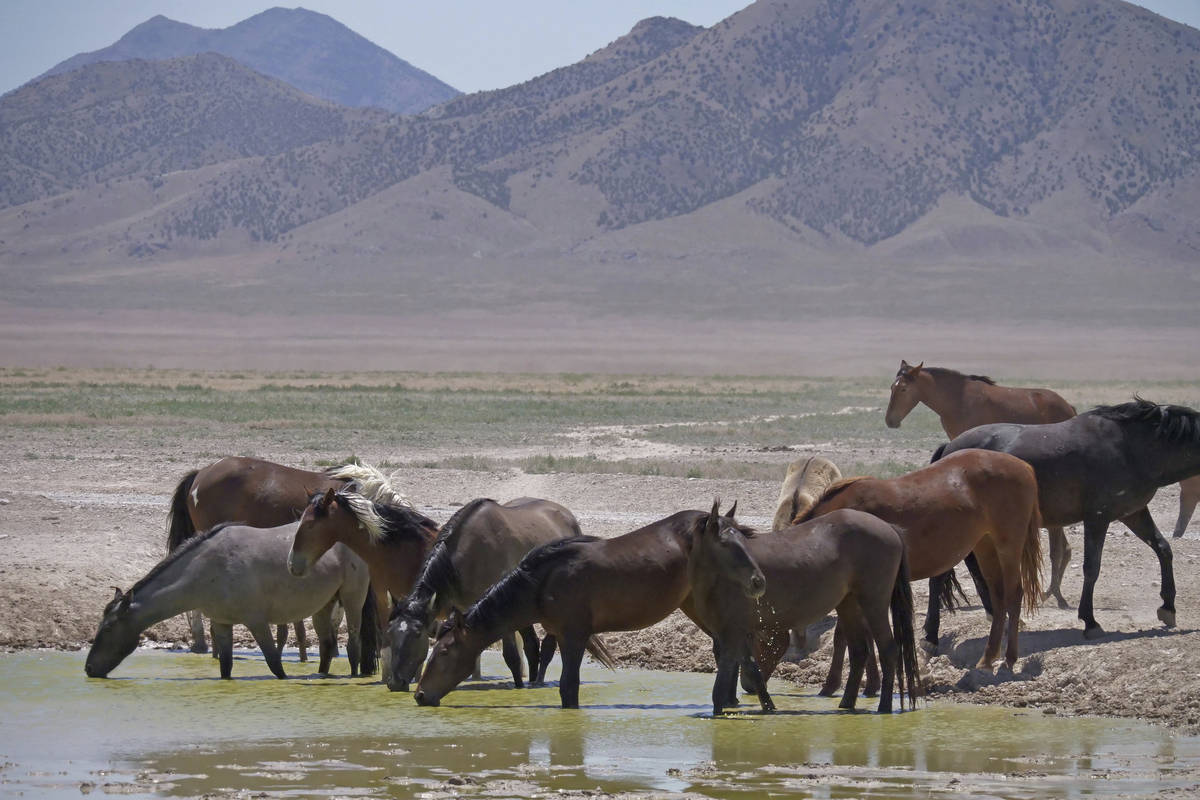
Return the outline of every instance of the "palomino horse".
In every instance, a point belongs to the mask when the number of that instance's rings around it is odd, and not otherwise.
[[[947,368],[912,366],[903,360],[891,386],[885,422],[889,428],[898,428],[902,421],[921,401],[936,413],[948,438],[953,439],[964,432],[980,425],[996,423],[1046,424],[1063,421],[1076,416],[1075,408],[1050,389],[1005,387],[998,385],[988,376],[966,375]],[[1070,607],[1061,592],[1061,581],[1071,557],[1071,549],[1062,527],[1048,527],[1051,570],[1050,584],[1046,594],[1055,597],[1060,608]],[[968,566],[976,578],[976,569],[972,560],[968,558]],[[987,594],[977,579],[981,597]]]
[[[1099,570],[1106,532],[1111,521],[1119,519],[1154,551],[1160,564],[1162,605],[1157,616],[1168,627],[1175,626],[1175,592],[1171,547],[1158,530],[1146,505],[1159,487],[1200,474],[1200,412],[1182,406],[1158,405],[1138,398],[1129,403],[1099,407],[1063,422],[1036,426],[1009,424],[983,425],[960,435],[934,452],[933,461],[965,448],[979,448],[1009,453],[1031,464],[1037,477],[1040,509],[1044,525],[1059,526],[1084,522],[1084,582],[1078,613],[1089,639],[1104,634],[1093,613],[1093,593]]]
[[[454,610],[464,612],[533,548],[552,541],[581,535],[579,524],[570,510],[549,500],[524,497],[501,504],[482,497],[462,506],[444,525],[422,566],[416,583],[406,600],[394,604],[383,647],[391,656],[385,659],[384,677],[392,691],[406,691],[428,653],[429,638],[435,631],[436,622]],[[537,637],[531,625],[520,631],[532,683],[543,683],[546,666],[553,654],[554,640],[548,637],[540,659]],[[517,688],[523,686],[520,656],[512,632],[506,632],[502,638],[504,657]]]
[[[374,500],[391,504],[410,505],[407,499],[392,486],[385,475],[371,466],[351,463],[319,472],[298,469],[271,462],[249,457],[226,457],[204,468],[191,471],[180,480],[173,494],[168,519],[168,553],[189,538],[222,522],[235,522],[254,527],[273,527],[297,520],[313,493],[342,488],[354,482],[359,492]],[[193,652],[207,652],[202,617],[189,614]],[[303,622],[294,624],[303,661],[305,644]],[[286,641],[286,627],[279,632],[277,646],[281,649]],[[374,672],[372,654],[369,658],[367,675]]]
[[[360,609],[372,610],[367,566],[349,550],[339,545],[304,578],[295,578],[286,568],[287,556],[298,522],[265,529],[229,524],[220,525],[174,549],[126,593],[119,591],[107,607],[84,666],[89,677],[104,677],[137,647],[140,633],[152,624],[195,608],[210,617],[222,679],[231,677],[233,624],[246,624],[257,642],[272,673],[281,679],[286,677],[270,626],[311,616],[318,635],[321,673],[328,673],[337,638],[329,617],[335,600],[344,606],[349,633],[347,652],[352,676],[358,675],[365,656],[375,651],[375,620],[360,617]]]
[[[288,569],[293,575],[302,576],[320,562],[324,554],[339,543],[347,547],[366,563],[371,579],[376,610],[375,616],[381,631],[386,624],[389,607],[387,596],[404,597],[412,588],[421,564],[432,546],[437,534],[437,523],[408,506],[373,501],[351,489],[345,488],[338,491],[328,487],[323,493],[315,494],[302,513],[287,558]]]
[[[1041,561],[1037,483],[1032,468],[1018,458],[985,450],[968,450],[906,475],[891,479],[853,478],[832,484],[809,508],[800,510],[795,522],[802,522],[838,509],[852,508],[868,512],[898,527],[906,543],[912,580],[942,575],[973,550],[986,581],[993,613],[987,645],[977,667],[989,670],[998,656],[1007,625],[1006,664],[1011,668],[1018,658],[1018,628],[1022,599],[1031,611],[1040,598]],[[927,642],[937,648],[940,590],[931,587],[925,629]],[[840,683],[843,638],[835,631],[834,659],[822,692],[831,695]]]

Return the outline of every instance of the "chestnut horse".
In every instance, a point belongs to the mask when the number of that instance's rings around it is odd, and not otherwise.
[[[245,526],[268,528],[298,520],[313,493],[342,488],[353,482],[359,487],[358,491],[374,499],[393,504],[409,505],[408,500],[392,487],[386,476],[369,465],[348,464],[318,472],[299,469],[255,458],[243,457],[226,457],[206,467],[186,473],[174,490],[167,522],[168,533],[167,548],[169,553],[189,538],[222,522],[237,522]],[[207,652],[202,618],[199,614],[189,614],[193,652]],[[297,621],[295,627],[303,661],[305,644],[303,621]],[[282,627],[277,638],[277,647],[282,648],[286,640],[286,627]],[[374,671],[373,664],[369,662],[369,675]]]
[[[381,631],[385,628],[390,606],[386,594],[399,599],[411,591],[419,570],[437,535],[437,523],[408,506],[376,502],[353,490],[328,488],[322,493],[315,494],[302,512],[287,558],[288,570],[295,576],[305,576],[336,543],[342,543],[366,563],[370,575],[376,606],[376,620]]]
[[[1041,559],[1037,484],[1033,469],[1019,458],[983,450],[966,450],[915,472],[893,479],[853,478],[834,483],[811,506],[796,517],[799,523],[842,508],[853,508],[873,514],[899,528],[907,546],[911,578],[915,580],[941,575],[973,551],[985,578],[993,612],[988,642],[976,668],[990,669],[998,655],[1007,626],[1006,664],[1011,668],[1018,658],[1018,626],[1023,597],[1028,611],[1033,609],[1040,598]],[[835,631],[834,657],[822,694],[832,694],[840,683],[843,637]],[[938,637],[939,592],[931,589],[926,620],[926,640],[936,648]]]
[[[1006,387],[998,385],[988,376],[966,375],[951,369],[924,366],[923,362],[913,367],[903,360],[891,386],[885,422],[889,428],[897,428],[918,403],[922,402],[937,414],[947,437],[951,439],[976,426],[994,423],[1049,424],[1066,420],[1076,416],[1075,408],[1050,389]],[[1050,583],[1045,596],[1055,596],[1060,608],[1070,608],[1061,591],[1061,581],[1071,557],[1071,549],[1062,527],[1050,526],[1048,532],[1051,570]]]
[[[835,512],[814,521],[763,536],[718,514],[715,504],[707,518],[695,521],[688,567],[691,616],[714,637],[718,669],[713,691],[714,716],[733,703],[738,666],[766,712],[775,709],[764,685],[786,649],[788,629],[806,626],[836,608],[840,625],[852,632],[850,676],[839,708],[854,709],[870,640],[879,648],[883,677],[878,712],[891,713],[893,685],[898,685],[902,702],[907,690],[911,707],[916,694],[916,665],[912,600],[905,545],[894,527],[871,515],[853,510]]]
[[[487,589],[519,563],[522,557],[535,547],[556,540],[581,535],[579,524],[570,510],[549,500],[521,497],[502,504],[482,497],[464,505],[445,523],[421,567],[416,583],[406,599],[395,601],[385,636],[384,678],[391,691],[406,691],[428,653],[429,640],[439,619],[443,619],[453,610],[466,611]],[[548,636],[542,654],[532,625],[520,631],[532,683],[544,683],[545,669],[553,655],[556,642]],[[504,658],[512,674],[515,688],[523,687],[521,660],[512,632],[502,635]]]
[[[1062,526],[1079,522],[1084,523],[1084,581],[1078,612],[1087,639],[1104,634],[1093,613],[1093,594],[1108,525],[1119,519],[1154,551],[1160,566],[1162,604],[1156,615],[1169,628],[1176,622],[1173,558],[1169,542],[1159,533],[1147,505],[1159,487],[1200,475],[1200,412],[1186,407],[1157,404],[1138,398],[1131,402],[1113,406],[1102,406],[1062,422],[1045,425],[994,424],[975,427],[937,449],[933,461],[966,448],[980,448],[1012,454],[1032,465],[1037,479],[1040,511],[1045,525]]]

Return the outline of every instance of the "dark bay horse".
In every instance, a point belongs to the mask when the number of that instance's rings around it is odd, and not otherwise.
[[[1041,552],[1037,481],[1032,467],[1014,456],[983,450],[965,450],[907,475],[891,479],[853,478],[832,484],[809,508],[800,510],[795,522],[803,522],[838,509],[851,508],[872,514],[899,528],[907,547],[911,579],[931,578],[945,573],[972,551],[984,576],[993,614],[989,639],[977,668],[992,669],[1007,630],[1006,665],[1011,669],[1018,657],[1018,629],[1022,600],[1031,611],[1040,599]],[[926,623],[926,640],[936,649],[940,592],[935,586],[930,593]],[[840,684],[842,631],[835,632],[834,660],[822,692],[831,695]]]
[[[313,493],[342,488],[353,482],[361,493],[373,499],[392,504],[409,505],[408,500],[393,487],[383,473],[367,465],[348,464],[317,472],[294,468],[261,459],[244,457],[226,457],[203,468],[191,471],[182,478],[174,491],[169,512],[167,548],[169,553],[199,531],[207,530],[221,522],[235,522],[254,527],[272,527],[298,520]],[[197,615],[190,615],[193,652],[207,652],[202,618]],[[295,626],[303,661],[305,644],[303,623],[299,620]],[[286,628],[279,632],[277,646],[281,648],[286,640]]]
[[[223,523],[174,549],[127,592],[118,591],[107,607],[84,666],[89,677],[104,677],[137,647],[141,632],[153,624],[194,608],[210,616],[222,679],[231,677],[233,624],[245,624],[256,640],[272,673],[281,679],[286,677],[270,626],[312,616],[318,636],[321,672],[327,674],[337,639],[330,617],[335,600],[344,606],[349,633],[347,651],[352,676],[358,675],[364,657],[375,650],[375,621],[360,618],[360,609],[371,609],[367,566],[345,547],[338,546],[303,579],[289,574],[286,565],[287,554],[298,522],[265,529]]]
[[[443,525],[420,570],[420,574],[407,598],[394,604],[384,642],[385,656],[384,678],[392,691],[407,691],[428,653],[429,641],[438,621],[454,610],[464,612],[533,548],[549,542],[582,535],[579,525],[571,511],[549,500],[522,497],[500,504],[484,497],[465,504]],[[544,653],[539,654],[538,640],[531,625],[520,631],[532,683],[543,683],[546,667],[554,651],[554,640],[548,637]],[[523,685],[520,657],[512,632],[506,632],[501,638],[506,663],[518,688]]]
[[[374,616],[381,631],[385,627],[390,607],[387,596],[403,597],[411,591],[418,572],[437,535],[437,523],[408,506],[373,501],[353,489],[328,490],[315,494],[302,513],[286,558],[288,570],[295,576],[304,576],[338,543],[345,545],[366,563],[371,578],[376,611]]]
[[[1093,594],[1108,525],[1114,520],[1120,520],[1155,552],[1160,566],[1162,603],[1157,616],[1168,627],[1175,626],[1175,591],[1171,547],[1158,530],[1146,505],[1159,487],[1200,474],[1200,412],[1182,406],[1160,405],[1140,399],[1114,406],[1101,406],[1068,420],[1048,425],[993,424],[974,428],[936,450],[933,461],[965,448],[979,448],[1009,453],[1032,465],[1038,482],[1039,504],[1044,526],[1063,526],[1079,522],[1084,523],[1084,583],[1077,615],[1085,624],[1084,637],[1091,638],[1104,634],[1093,613]]]
[[[980,425],[995,423],[1044,424],[1064,421],[1077,415],[1075,408],[1054,391],[1042,388],[1005,387],[997,384],[989,376],[967,375],[947,368],[912,366],[903,360],[890,388],[890,397],[884,420],[889,428],[898,428],[905,417],[921,402],[936,413],[948,438],[953,439],[965,431]],[[1071,549],[1062,527],[1048,527],[1051,573],[1047,596],[1055,596],[1060,608],[1070,607],[1061,592],[1061,581],[1071,557]],[[974,577],[977,571],[972,561],[967,561]],[[977,581],[981,596],[986,594]]]
[[[717,670],[712,693],[713,715],[718,717],[736,698],[736,681],[740,669],[744,680],[758,696],[762,710],[768,712],[776,710],[753,656],[756,630],[752,617],[745,612],[748,605],[745,600],[756,601],[766,591],[766,577],[747,550],[746,539],[755,535],[753,530],[739,525],[731,518],[719,515],[719,501],[715,501],[710,514],[693,534],[687,569],[693,610],[696,618],[703,621],[713,639]]]
[[[692,531],[707,518],[706,511],[682,511],[610,540],[578,536],[545,544],[528,553],[515,568],[498,581],[463,615],[453,614],[451,627],[436,640],[413,697],[419,705],[438,705],[443,697],[469,675],[479,653],[503,634],[538,622],[557,639],[563,663],[559,689],[562,708],[578,708],[579,668],[586,648],[605,665],[612,665],[609,655],[595,646],[594,634],[610,631],[637,630],[657,623],[685,603],[690,591],[687,569]]]

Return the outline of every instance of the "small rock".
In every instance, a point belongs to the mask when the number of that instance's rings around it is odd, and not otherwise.
[[[1048,706],[1042,709],[1042,713],[1045,715],[1057,715],[1057,711],[1056,707],[1052,706]]]

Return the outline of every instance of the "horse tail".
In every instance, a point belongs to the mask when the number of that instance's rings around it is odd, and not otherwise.
[[[956,570],[952,568],[945,575],[946,580],[941,582],[939,601],[940,607],[944,610],[951,613],[955,612],[958,607],[965,605],[968,601],[964,591],[957,577]]]
[[[1042,593],[1043,569],[1040,532],[1041,524],[1040,511],[1035,503],[1029,519],[1027,536],[1023,544],[1021,556],[1021,580],[1025,611],[1032,614],[1041,602]]]
[[[362,610],[360,626],[360,674],[364,676],[374,675],[378,667],[379,637],[380,621],[377,614],[375,588],[369,583]]]
[[[902,546],[900,562],[890,601],[893,629],[893,637],[898,649],[897,655],[896,684],[900,692],[902,706],[905,693],[907,691],[910,709],[915,707],[915,699],[918,693],[917,682],[918,669],[917,665],[913,598],[907,552],[907,547],[901,539]]]
[[[187,506],[187,499],[199,470],[193,470],[185,475],[178,484],[173,494],[167,520],[167,546],[168,552],[172,551],[186,540],[195,535],[196,531]]]
[[[931,459],[930,463],[935,463],[942,458],[946,449],[950,443],[946,442],[941,445],[935,450]]]
[[[597,661],[604,666],[611,670],[615,670],[616,666],[615,660],[611,653],[607,648],[602,638],[596,634],[589,637],[586,646],[586,651]]]

